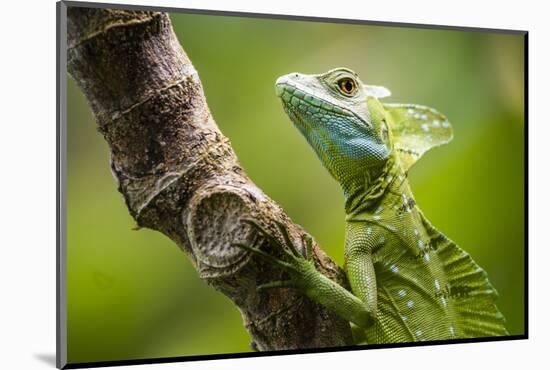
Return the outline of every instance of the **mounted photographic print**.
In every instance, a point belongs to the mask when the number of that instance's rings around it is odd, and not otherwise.
[[[526,317],[526,52],[528,32],[240,13],[65,2],[58,3],[58,131],[59,135],[58,294],[58,367],[65,368],[395,347],[527,338]]]

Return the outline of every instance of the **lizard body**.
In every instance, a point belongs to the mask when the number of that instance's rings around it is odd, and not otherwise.
[[[319,75],[290,74],[277,79],[276,90],[289,117],[317,154],[323,164],[342,187],[346,201],[345,269],[351,288],[350,292],[316,271],[312,262],[293,245],[287,245],[287,260],[278,260],[253,247],[244,247],[263,255],[289,272],[290,281],[269,283],[267,287],[292,286],[304,292],[308,297],[332,310],[364,330],[367,343],[389,343],[507,335],[503,317],[495,304],[497,293],[488,280],[486,273],[466,253],[429,223],[416,204],[406,176],[409,169],[424,152],[435,146],[446,143],[452,139],[452,129],[446,118],[434,109],[416,105],[382,104],[379,99],[390,95],[389,91],[382,87],[364,85],[352,70],[338,68]]]

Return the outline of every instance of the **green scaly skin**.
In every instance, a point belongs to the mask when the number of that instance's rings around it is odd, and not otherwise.
[[[503,317],[495,305],[497,293],[488,281],[486,273],[462,250],[430,224],[416,205],[406,175],[410,167],[424,152],[435,146],[446,143],[452,139],[452,128],[445,117],[433,109],[416,105],[383,104],[378,100],[391,94],[383,87],[364,85],[353,71],[342,67],[319,75],[306,75],[295,73],[280,77],[276,83],[276,90],[286,112],[331,174],[341,184],[346,200],[345,270],[351,287],[351,292],[317,272],[311,260],[311,240],[304,240],[307,252],[305,256],[291,242],[283,226],[278,227],[285,240],[283,260],[250,246],[241,246],[261,255],[288,272],[291,280],[270,283],[260,288],[295,287],[306,295],[364,330],[362,343],[389,343],[507,335]],[[277,242],[267,231],[248,220],[266,237]]]

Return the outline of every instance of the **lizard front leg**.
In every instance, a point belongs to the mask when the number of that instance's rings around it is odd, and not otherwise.
[[[345,265],[345,269],[351,289],[354,295],[361,299],[368,307],[369,312],[376,316],[377,302],[377,288],[375,271],[372,258],[372,249],[376,244],[376,237],[372,227],[367,226],[361,222],[348,222],[346,226]]]
[[[375,271],[372,256],[372,246],[375,245],[373,232],[372,228],[367,227],[362,223],[348,222],[346,226],[345,265],[346,274],[353,294],[361,300],[367,307],[367,309],[373,317],[376,317],[377,311],[377,285]],[[352,327],[353,334],[356,344],[361,344],[366,343],[366,334],[363,328]]]
[[[304,238],[306,252],[303,256],[298,247],[293,244],[284,225],[276,224],[286,243],[281,243],[268,231],[254,221],[246,219],[242,220],[251,225],[265,238],[279,246],[284,253],[285,259],[281,259],[265,252],[256,247],[240,244],[234,245],[250,251],[285,270],[289,274],[290,280],[271,282],[257,287],[261,289],[284,287],[293,287],[299,290],[312,300],[324,306],[346,320],[351,322],[360,327],[365,328],[372,324],[374,317],[371,306],[346,289],[317,271],[312,260],[311,246],[312,242],[310,237]]]

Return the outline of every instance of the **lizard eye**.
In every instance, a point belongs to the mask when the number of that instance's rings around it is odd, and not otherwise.
[[[356,92],[357,88],[356,84],[354,80],[346,77],[347,78],[343,78],[338,81],[338,86],[341,92],[346,95],[349,96],[353,95]]]

